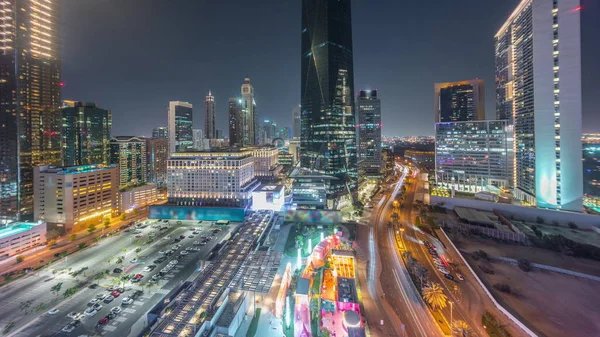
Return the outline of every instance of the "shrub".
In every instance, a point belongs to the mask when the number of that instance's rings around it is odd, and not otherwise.
[[[488,253],[482,250],[478,250],[474,252],[473,255],[476,260],[481,259],[488,261],[490,260]]]
[[[482,317],[482,325],[485,327],[486,331],[490,337],[513,337],[501,324],[493,315],[486,311]]]
[[[545,221],[544,218],[543,218],[539,216],[536,219],[536,223],[540,224],[544,224]]]
[[[18,255],[16,258],[16,263],[20,263],[24,261],[25,257],[22,255]]]
[[[530,261],[526,259],[519,259],[518,262],[518,267],[523,271],[528,272],[532,270],[532,267]]]
[[[510,294],[512,293],[512,289],[511,288],[508,284],[501,283],[497,283],[492,286],[495,288],[495,289],[501,292]]]
[[[574,229],[578,229],[579,227],[573,222],[572,221],[568,222],[568,224],[569,228]]]

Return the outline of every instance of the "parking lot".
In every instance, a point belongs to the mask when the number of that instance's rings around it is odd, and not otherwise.
[[[238,224],[224,225],[217,225],[212,222],[172,221],[147,220],[137,225],[123,229],[120,240],[130,243],[121,248],[117,246],[106,246],[104,250],[114,250],[112,254],[103,265],[108,271],[108,276],[89,286],[54,308],[59,312],[44,314],[33,324],[19,332],[16,336],[73,336],[98,334],[108,336],[127,336],[132,325],[137,321],[172,289],[179,285],[189,277],[200,272],[214,247],[223,240],[229,238],[230,232]],[[151,245],[137,247],[133,244],[138,240],[151,240]]]

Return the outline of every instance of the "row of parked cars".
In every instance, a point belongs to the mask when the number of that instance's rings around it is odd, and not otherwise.
[[[87,317],[92,317],[98,314],[103,307],[102,303],[107,304],[111,303],[116,298],[120,296],[125,290],[125,289],[118,287],[112,287],[108,289],[109,293],[99,293],[87,303],[87,308],[82,312],[71,312],[66,316],[72,319],[72,321],[60,330],[67,333],[71,332],[80,325],[82,321]],[[108,314],[98,320],[96,327],[97,329],[104,325],[108,324],[113,319],[123,311],[122,306],[126,306],[132,304],[134,300],[143,295],[143,291],[137,290],[128,297],[123,298],[121,301],[121,306],[115,306],[110,309]],[[57,313],[59,309],[55,309]]]
[[[436,266],[437,270],[444,275],[447,279],[452,280],[456,279],[454,277],[447,268],[448,267],[448,263],[442,260],[439,255],[435,246],[430,241],[425,241],[424,243],[432,257],[433,262]],[[458,272],[456,275],[459,280],[463,280],[464,278]]]

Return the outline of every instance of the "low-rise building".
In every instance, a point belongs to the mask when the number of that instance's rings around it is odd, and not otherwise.
[[[191,151],[172,154],[168,162],[168,177],[167,181],[168,201],[171,204],[187,206],[215,206],[246,207],[251,204],[252,193],[260,184],[255,176],[253,150],[233,148],[213,151]]]
[[[404,153],[404,157],[409,160],[428,169],[432,169],[435,168],[435,151],[424,151],[408,149]]]
[[[0,260],[2,260],[22,253],[37,246],[43,245],[46,241],[46,223],[42,221],[35,222],[37,223],[25,222],[15,222],[3,225],[0,226]]]
[[[119,195],[119,211],[127,213],[134,211],[136,209],[140,209],[146,207],[155,203],[158,201],[158,193],[156,184],[146,184],[146,185],[127,187],[120,190]]]
[[[116,214],[118,207],[118,172],[116,166],[87,165],[70,167],[39,166],[34,168],[34,220],[47,222],[48,229],[55,229],[62,233],[82,230],[91,224],[99,224],[103,218]]]

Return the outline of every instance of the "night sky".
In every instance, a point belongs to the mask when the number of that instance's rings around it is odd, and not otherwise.
[[[227,131],[227,104],[229,97],[238,95],[245,76],[249,76],[254,86],[260,121],[273,118],[280,126],[291,126],[291,112],[300,100],[300,34],[301,0],[264,0],[256,1],[222,0],[63,0],[62,63],[64,88],[63,99],[91,101],[113,112],[113,135],[130,135],[149,136],[153,127],[167,125],[167,105],[172,99],[194,103],[194,128],[204,128],[204,98],[209,89],[217,99],[217,128]],[[353,0],[355,89],[378,89],[382,103],[383,135],[390,136],[430,135],[433,131],[433,83],[482,77],[486,83],[486,110],[488,118],[495,118],[493,36],[519,0],[423,0],[417,1]],[[582,0],[584,83],[584,132],[600,131],[600,0]]]

